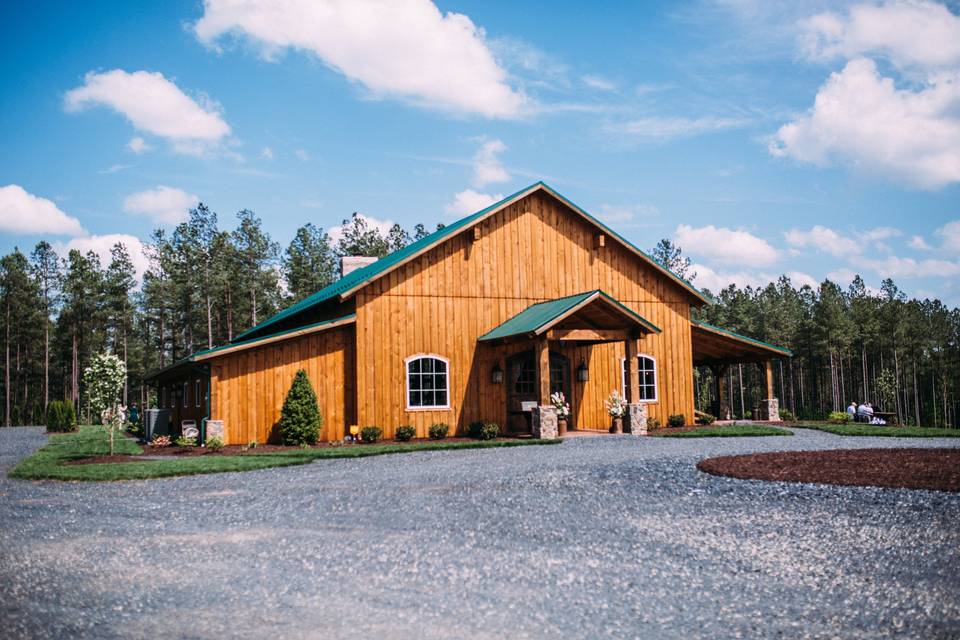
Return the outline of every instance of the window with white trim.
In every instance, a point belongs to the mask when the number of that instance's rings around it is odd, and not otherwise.
[[[201,405],[202,390],[201,385],[201,380],[197,379],[195,383],[195,406],[199,408]]]
[[[657,375],[656,360],[651,356],[644,354],[638,354],[638,361],[639,385],[639,401],[644,402],[657,402]],[[627,362],[625,358],[622,361],[622,389],[623,397],[626,398],[626,382],[628,377]]]
[[[188,396],[189,386],[187,382],[183,382],[183,407],[186,408],[189,406],[188,401]]]
[[[168,389],[165,385],[161,390],[161,394],[162,396],[160,404],[160,408],[168,408]]]
[[[449,408],[448,360],[438,356],[428,355],[410,357],[406,361],[407,395],[407,405],[408,409]]]

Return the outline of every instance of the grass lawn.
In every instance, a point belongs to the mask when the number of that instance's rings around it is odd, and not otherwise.
[[[870,436],[893,437],[960,437],[960,429],[956,429],[921,427],[895,427],[883,425],[855,424],[835,424],[820,422],[803,422],[797,424],[798,427],[814,429],[844,436]]]
[[[710,437],[734,437],[757,436],[785,436],[794,435],[789,431],[784,429],[754,424],[745,424],[743,425],[727,425],[716,427],[705,426],[700,428],[682,431],[658,433],[654,431],[649,434],[655,437],[689,438]]]
[[[561,440],[511,440],[443,442],[437,441],[404,445],[361,445],[338,448],[308,449],[295,449],[290,451],[230,456],[211,455],[131,462],[73,465],[63,463],[83,458],[109,453],[109,434],[100,426],[83,426],[78,433],[51,435],[48,443],[31,456],[20,462],[8,475],[13,478],[32,479],[51,479],[75,481],[108,481],[157,478],[175,476],[252,470],[309,463],[320,458],[351,458],[430,450],[489,448],[555,444]],[[116,440],[115,453],[119,455],[139,455],[143,450],[131,439],[119,436]]]

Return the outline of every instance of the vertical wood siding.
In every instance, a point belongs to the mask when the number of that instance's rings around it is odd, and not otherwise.
[[[246,444],[255,440],[260,443],[276,441],[275,426],[279,419],[282,406],[297,371],[304,368],[317,395],[324,423],[321,434],[322,440],[339,439],[344,436],[346,426],[355,423],[355,333],[352,325],[321,332],[226,355],[211,361],[211,419],[224,420],[228,444]]]
[[[482,222],[480,240],[471,241],[472,231],[460,234],[357,292],[356,357],[357,418],[360,425],[380,425],[388,438],[399,424],[415,425],[418,437],[425,437],[430,424],[443,421],[461,430],[472,420],[506,421],[506,384],[492,385],[489,373],[497,361],[504,368],[507,355],[532,348],[534,343],[489,346],[476,343],[478,337],[533,303],[600,288],[660,327],[663,333],[641,338],[639,350],[657,360],[658,400],[649,405],[650,415],[664,423],[669,414],[684,414],[689,422],[693,421],[694,401],[689,297],[667,278],[615,242],[608,241],[605,247],[595,248],[596,229],[551,197],[538,192]],[[576,427],[603,429],[610,424],[602,402],[613,389],[621,390],[622,343],[592,346],[553,348],[568,356],[572,370],[584,359],[590,370],[590,381],[579,384],[571,370],[573,423]],[[405,358],[418,353],[434,353],[449,359],[450,410],[407,410]]]

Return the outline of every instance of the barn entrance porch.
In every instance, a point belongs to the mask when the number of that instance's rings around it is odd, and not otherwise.
[[[561,353],[568,346],[621,342],[625,344],[628,366],[626,423],[632,427],[631,432],[638,435],[646,433],[646,406],[640,403],[638,361],[639,339],[644,334],[659,333],[660,329],[629,308],[602,291],[596,290],[534,304],[480,337],[477,342],[488,345],[516,345],[518,352],[507,358],[507,391],[506,424],[513,428],[527,425],[533,436],[540,438],[558,438],[557,412],[551,401],[551,393],[563,391],[567,402],[571,402],[571,361]],[[579,367],[575,375],[581,375]]]

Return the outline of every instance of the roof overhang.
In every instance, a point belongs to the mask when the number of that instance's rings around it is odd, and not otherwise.
[[[596,290],[534,304],[509,319],[478,338],[480,342],[506,341],[544,337],[550,340],[596,344],[600,343],[620,341],[651,333],[660,333],[660,329],[638,314],[601,290]]]
[[[751,338],[703,322],[691,321],[693,358],[694,366],[714,365],[770,361],[768,360],[792,357],[792,352],[788,349]]]

